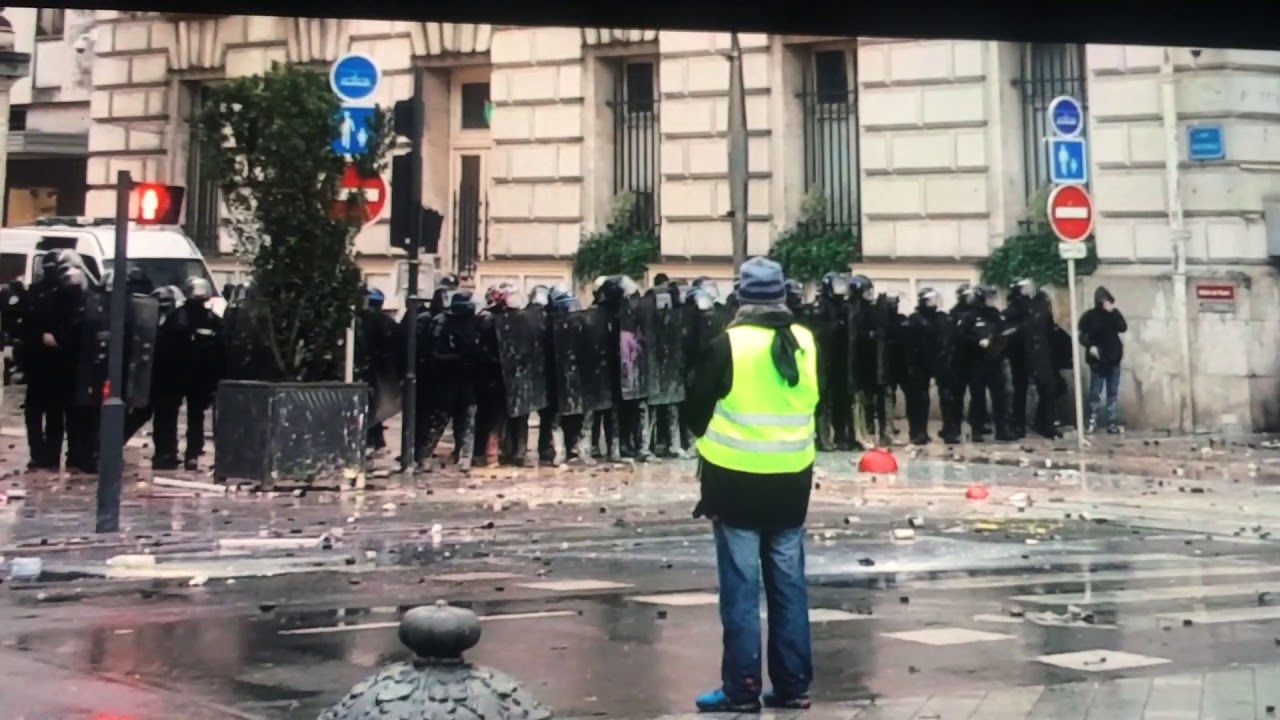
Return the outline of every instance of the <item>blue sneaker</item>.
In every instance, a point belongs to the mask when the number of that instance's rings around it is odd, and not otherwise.
[[[811,700],[807,693],[794,697],[782,697],[777,695],[774,691],[770,690],[765,692],[763,696],[763,703],[765,707],[773,709],[789,709],[806,710],[811,708]]]
[[[755,699],[740,701],[731,700],[721,688],[698,697],[695,702],[698,711],[702,713],[759,713],[762,709],[759,700]]]

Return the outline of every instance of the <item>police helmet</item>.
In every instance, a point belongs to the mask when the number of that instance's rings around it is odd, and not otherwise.
[[[167,312],[172,310],[185,300],[182,292],[177,286],[171,285],[165,285],[157,288],[150,293],[152,297],[156,298],[162,312]]]
[[[832,271],[825,274],[822,279],[821,283],[824,294],[833,297],[843,298],[848,296],[849,292],[849,284],[847,278],[837,272]]]
[[[850,297],[861,297],[867,300],[873,300],[875,296],[874,293],[874,283],[864,275],[858,274],[850,277]]]
[[[1035,281],[1029,278],[1024,278],[1017,281],[1011,286],[1011,290],[1026,297],[1031,297],[1035,295],[1037,291]]]
[[[619,284],[624,298],[628,298],[636,296],[640,294],[640,290],[639,286],[633,278],[624,275],[619,278]]]
[[[459,287],[460,283],[458,276],[452,273],[448,273],[439,278],[436,282],[436,287],[441,288],[456,289]]]
[[[58,270],[57,280],[60,286],[67,288],[87,289],[90,283],[85,270],[82,266],[68,264],[61,266]]]
[[[528,299],[529,305],[546,306],[550,304],[550,289],[545,285],[540,284],[535,286],[530,290]]]
[[[380,289],[372,288],[367,291],[367,301],[371,307],[381,307],[385,301],[385,295]]]
[[[459,290],[450,293],[450,295],[446,312],[451,315],[469,315],[475,312],[475,305],[471,292],[464,290]]]
[[[198,277],[190,277],[184,282],[183,293],[189,301],[204,302],[212,298],[212,287],[208,280]]]
[[[798,305],[802,303],[804,291],[802,282],[795,279],[788,278],[785,282],[786,288],[787,303],[790,305]]]
[[[917,295],[918,302],[918,306],[922,308],[937,308],[940,296],[937,291],[930,287],[926,287],[920,289]]]

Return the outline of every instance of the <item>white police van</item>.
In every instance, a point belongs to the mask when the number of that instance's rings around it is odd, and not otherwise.
[[[78,252],[95,281],[100,281],[107,270],[114,270],[115,220],[59,217],[40,218],[32,225],[0,229],[0,285],[19,281],[29,287],[39,274],[41,256],[50,250],[67,249]],[[209,280],[215,296],[209,307],[220,315],[225,307],[202,254],[180,228],[174,226],[140,225],[130,222],[128,233],[128,265],[141,271],[154,287],[175,285],[181,288],[188,278],[197,277]]]

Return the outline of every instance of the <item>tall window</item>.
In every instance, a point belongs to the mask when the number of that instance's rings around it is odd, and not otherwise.
[[[803,111],[803,143],[804,187],[808,196],[821,198],[822,208],[821,220],[831,229],[858,229],[860,217],[857,100],[856,74],[853,53],[842,49],[812,51],[806,66],[803,92],[799,95]]]
[[[639,229],[656,229],[659,220],[657,198],[659,164],[658,105],[656,66],[652,61],[624,62],[620,68],[613,100],[609,103],[614,117],[613,147],[614,153],[614,168],[613,191],[615,195],[629,193],[635,197],[636,203],[631,219],[632,226]]]
[[[463,83],[460,87],[460,106],[461,116],[460,129],[465,130],[484,130],[489,129],[491,112],[490,97],[490,82],[477,82],[475,83]]]
[[[36,31],[36,39],[57,38],[63,36],[65,21],[65,9],[61,8],[38,8]]]
[[[190,83],[187,87],[190,99],[189,122],[191,128],[189,133],[187,176],[186,182],[187,190],[184,231],[202,251],[215,253],[219,251],[220,195],[210,163],[209,149],[205,146],[195,126],[195,122],[208,99],[201,83]]]
[[[1078,99],[1087,110],[1085,59],[1085,46],[1080,44],[1028,43],[1023,48],[1021,73],[1018,82],[1022,97],[1023,115],[1025,185],[1028,201],[1049,183],[1050,177],[1045,139],[1053,135],[1048,114],[1048,106],[1056,96],[1067,95]]]

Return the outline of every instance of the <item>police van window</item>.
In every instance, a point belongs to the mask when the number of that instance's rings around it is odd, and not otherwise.
[[[25,275],[28,256],[24,254],[6,253],[0,253],[0,284],[7,284],[25,279]]]
[[[212,285],[212,279],[201,261],[194,259],[164,258],[142,258],[128,260],[129,268],[138,268],[147,281],[154,287],[160,287],[171,285],[182,287],[188,278],[196,277],[208,280]],[[108,269],[113,268],[113,261],[109,260],[104,262]]]

